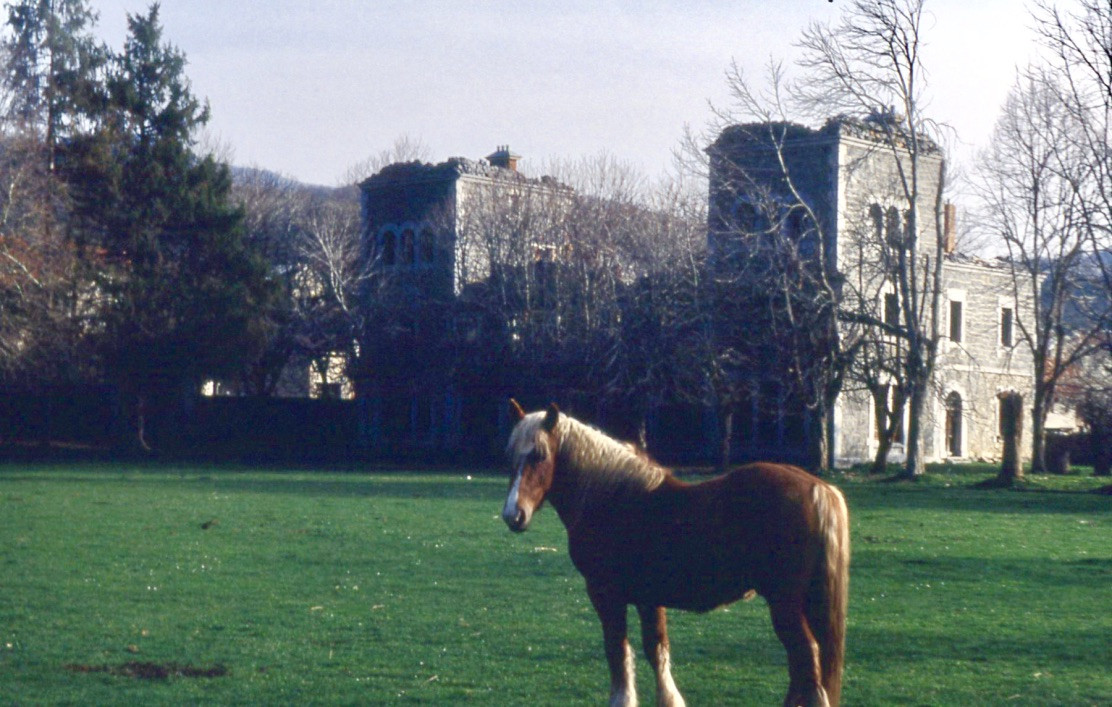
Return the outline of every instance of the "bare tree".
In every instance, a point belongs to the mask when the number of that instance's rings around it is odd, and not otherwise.
[[[244,227],[248,239],[266,260],[273,278],[280,286],[282,293],[271,316],[266,345],[257,359],[249,364],[233,387],[248,395],[272,395],[281,380],[282,373],[297,351],[298,320],[292,298],[298,284],[299,260],[296,244],[299,233],[298,219],[303,200],[302,187],[294,180],[276,173],[256,168],[237,169],[234,176],[233,198],[244,212]]]
[[[629,416],[630,430],[644,449],[648,447],[646,422],[650,412],[669,402],[692,397],[683,385],[694,378],[685,368],[687,347],[699,338],[701,290],[706,280],[706,201],[704,191],[692,191],[679,179],[665,179],[651,187],[632,228],[625,256],[638,265],[622,283],[620,302],[620,333],[612,339],[613,344],[607,364],[605,387],[609,397],[620,399]],[[696,380],[695,390],[701,390],[703,381]]]
[[[1057,78],[1058,99],[1075,129],[1068,149],[1074,161],[1074,169],[1066,173],[1077,207],[1074,226],[1084,234],[1092,251],[1092,265],[1097,270],[1105,303],[1112,301],[1112,3],[1107,0],[1080,0],[1069,10],[1063,10],[1049,0],[1036,3],[1035,13],[1036,27],[1049,53],[1049,73]],[[1112,350],[1106,331],[1104,348]]]
[[[55,169],[61,147],[87,126],[90,108],[98,91],[94,81],[105,62],[105,50],[91,35],[96,16],[82,0],[48,3],[37,0],[23,0],[5,5],[7,32],[0,53],[4,70],[0,96],[0,362],[1,376],[40,381],[57,376],[73,380],[89,372],[89,361],[81,361],[78,349],[85,320],[92,314],[89,288],[81,282],[77,254],[64,227],[69,201],[65,182]]]
[[[1059,385],[1071,368],[1100,348],[1110,318],[1109,299],[1091,277],[1099,259],[1094,259],[1083,186],[1092,178],[1093,164],[1084,156],[1084,128],[1061,98],[1064,91],[1057,78],[1045,69],[1030,67],[1017,81],[1006,102],[990,144],[980,159],[978,189],[985,213],[986,227],[999,235],[1007,249],[1007,263],[1011,270],[1015,303],[1011,309],[1017,342],[1030,350],[1034,366],[1032,472],[1045,473],[1045,421],[1056,399]]]
[[[854,0],[836,28],[814,24],[804,34],[801,44],[804,54],[800,64],[809,73],[806,81],[798,83],[796,93],[804,110],[829,115],[853,110],[859,114],[875,111],[878,106],[894,106],[892,119],[875,122],[895,169],[905,226],[897,246],[896,268],[893,273],[902,316],[897,325],[906,344],[902,364],[908,389],[909,422],[907,435],[905,475],[915,476],[923,473],[922,426],[926,413],[939,339],[943,247],[942,193],[945,187],[944,161],[941,175],[926,174],[927,155],[938,152],[940,126],[926,115],[925,78],[922,50],[924,0]],[[928,186],[935,178],[934,195]]]
[[[0,379],[42,381],[57,377],[77,379],[88,369],[77,360],[82,318],[92,313],[80,308],[81,287],[76,252],[62,230],[55,227],[60,185],[42,158],[41,144],[18,133],[0,136]]]
[[[712,206],[713,270],[716,280],[717,327],[728,336],[724,340],[749,370],[758,369],[765,382],[757,404],[764,415],[778,413],[786,420],[799,417],[804,408],[812,422],[811,434],[802,433],[811,442],[810,465],[821,471],[831,467],[831,410],[843,387],[861,337],[857,320],[843,318],[845,277],[840,273],[831,248],[831,205],[824,202],[813,180],[809,162],[810,131],[767,116],[758,122],[726,128],[709,150],[712,162]],[[760,102],[751,94],[742,94],[753,108]],[[749,381],[742,391],[742,401],[752,394]]]
[[[386,166],[397,163],[429,160],[431,156],[431,150],[422,140],[406,135],[401,135],[395,139],[392,145],[357,162],[348,167],[341,180],[343,187],[358,183],[382,170]]]
[[[329,369],[336,357],[350,364],[356,356],[358,334],[363,330],[365,313],[357,300],[370,274],[360,239],[359,209],[356,201],[344,197],[342,193],[322,193],[311,195],[306,199],[298,216],[299,232],[294,244],[298,259],[297,284],[294,291],[295,315],[301,322],[299,344],[302,353],[311,360],[322,380],[328,380]]]
[[[673,183],[651,184],[629,166],[603,155],[546,165],[544,179],[529,179],[515,173],[494,172],[463,187],[458,203],[443,216],[455,226],[434,231],[455,233],[455,317],[481,319],[498,332],[487,330],[489,347],[479,363],[502,361],[501,371],[492,375],[517,394],[556,397],[566,406],[608,423],[645,444],[648,413],[677,390],[673,359],[680,341],[674,330],[691,322],[682,311],[699,279],[704,241],[702,199]],[[473,325],[453,327],[472,340]],[[462,353],[474,348],[463,339],[454,345]]]
[[[1036,27],[1050,53],[1050,71],[1058,77],[1059,99],[1070,113],[1079,132],[1074,136],[1077,157],[1086,163],[1085,179],[1073,185],[1081,202],[1086,226],[1097,248],[1107,249],[1112,238],[1112,132],[1112,4],[1106,0],[1078,0],[1073,12],[1063,11],[1048,0],[1037,2],[1035,11]]]
[[[720,127],[750,121],[747,139],[757,141],[770,155],[763,175],[737,176],[739,191],[749,190],[760,228],[744,227],[749,233],[784,234],[785,218],[802,219],[803,232],[810,231],[818,265],[807,270],[812,280],[796,291],[794,311],[780,298],[788,322],[801,311],[823,323],[807,330],[819,339],[800,343],[800,352],[819,345],[832,348],[817,370],[815,357],[801,357],[796,372],[812,371],[804,378],[811,386],[810,406],[827,409],[843,384],[846,371],[863,339],[846,324],[874,326],[903,342],[884,353],[899,355],[900,384],[909,410],[905,474],[924,473],[922,438],[939,338],[939,314],[942,285],[942,194],[946,181],[939,145],[940,127],[925,114],[925,80],[921,44],[923,29],[923,0],[853,0],[836,25],[812,24],[800,38],[799,79],[789,82],[780,64],[772,63],[767,88],[757,90],[736,67],[727,75],[734,106],[719,111]],[[823,261],[833,224],[825,223],[802,187],[808,171],[792,164],[790,147],[796,128],[785,120],[790,114],[820,122],[835,116],[860,116],[863,136],[877,147],[869,159],[885,165],[889,183],[876,186],[898,200],[892,207],[900,227],[879,230],[880,240],[870,239],[869,262],[882,264],[857,279],[838,271],[836,263]],[[887,322],[877,310],[877,296],[883,283],[892,286],[899,317]],[[850,230],[865,239],[873,232],[871,214],[850,214]],[[791,272],[790,248],[782,253]],[[762,198],[760,184],[774,185]]]
[[[369,273],[360,238],[358,204],[349,190],[307,186],[279,174],[257,169],[240,169],[236,177],[235,196],[245,213],[245,227],[252,244],[267,258],[273,278],[280,283],[284,295],[273,313],[266,351],[244,372],[240,388],[248,394],[273,395],[288,365],[307,362],[324,377],[337,357],[352,360],[357,334],[363,322],[364,309],[357,305],[357,295]]]

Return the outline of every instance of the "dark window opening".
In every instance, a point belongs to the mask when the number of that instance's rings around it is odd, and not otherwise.
[[[404,264],[412,264],[414,261],[414,232],[410,229],[406,229],[402,235],[402,245],[401,262]]]
[[[945,431],[946,439],[946,449],[949,456],[958,457],[962,456],[962,400],[960,394],[953,392],[946,397]]]
[[[396,235],[392,232],[386,232],[383,236],[383,243],[382,260],[384,265],[391,266],[396,263]]]
[[[869,213],[869,217],[872,223],[874,239],[877,244],[884,242],[885,220],[883,209],[878,205],[875,204],[870,207]]]
[[[902,247],[904,239],[903,224],[897,209],[893,207],[888,210],[886,221],[886,236],[888,244],[893,247]]]
[[[1013,322],[1013,310],[1010,308],[1001,308],[1000,338],[1002,346],[1009,347],[1014,345]]]
[[[963,312],[963,302],[954,300],[950,302],[950,339],[955,342],[962,342],[963,324],[962,320]]]
[[[893,327],[898,326],[900,319],[898,294],[894,293],[885,293],[884,298],[884,310],[883,314],[885,324]]]
[[[434,237],[432,232],[428,229],[424,229],[420,232],[419,241],[419,249],[420,261],[424,263],[432,263],[434,260]]]

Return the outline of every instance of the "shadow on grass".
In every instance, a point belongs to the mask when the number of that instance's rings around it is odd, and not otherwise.
[[[1091,557],[1063,560],[1051,560],[1044,558],[1033,560],[1011,558],[1003,559],[992,559],[981,556],[942,555],[927,557],[920,555],[909,557],[878,550],[874,545],[869,552],[859,552],[853,569],[860,573],[871,573],[877,576],[890,575],[906,585],[920,582],[949,583],[953,586],[963,586],[972,583],[1009,581],[1022,578],[1023,582],[1057,589],[1074,588],[1102,590],[1112,582],[1112,557]]]
[[[219,664],[208,667],[201,667],[171,663],[158,663],[132,661],[118,665],[97,665],[69,664],[65,666],[66,670],[78,673],[104,673],[109,675],[147,680],[166,680],[172,677],[201,678],[209,678],[222,677],[228,675],[228,669],[224,666]]]
[[[1112,505],[1108,497],[1093,493],[1088,489],[1047,489],[1031,483],[1021,483],[1007,488],[985,483],[981,480],[964,476],[955,476],[944,480],[936,479],[926,483],[901,479],[892,482],[888,477],[846,482],[837,479],[833,480],[846,494],[851,512],[855,509],[898,509],[966,512],[1033,513],[1112,513]]]
[[[391,468],[364,469],[342,468],[309,469],[302,467],[284,468],[158,464],[92,463],[88,464],[36,465],[0,464],[0,489],[5,481],[24,481],[98,484],[145,483],[186,488],[209,487],[213,490],[284,494],[306,497],[328,496],[366,498],[488,500],[503,494],[504,474],[491,470],[457,469],[434,469],[414,470]],[[836,474],[831,480],[846,492],[852,514],[855,509],[902,509],[915,510],[1054,513],[1112,513],[1109,497],[1081,489],[1046,489],[1025,481],[1013,488],[980,488],[984,477],[973,474],[939,474],[923,481]],[[698,481],[709,476],[685,475],[685,480]]]
[[[100,464],[96,465],[26,466],[0,465],[0,491],[6,482],[58,483],[109,487],[122,484],[148,485],[184,489],[203,489],[207,491],[284,494],[302,497],[323,497],[465,500],[490,499],[503,493],[503,476],[473,471],[382,471],[276,470],[263,468],[146,466]]]

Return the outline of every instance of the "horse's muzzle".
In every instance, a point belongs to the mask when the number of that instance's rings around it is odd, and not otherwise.
[[[518,533],[525,531],[529,523],[529,516],[524,510],[519,507],[504,509],[502,516],[503,519],[511,531]]]

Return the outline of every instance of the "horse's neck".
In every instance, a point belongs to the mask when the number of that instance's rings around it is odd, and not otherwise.
[[[648,495],[663,481],[648,478],[635,462],[622,466],[600,469],[583,467],[577,456],[560,447],[557,451],[557,469],[553,487],[549,494],[550,501],[566,526],[570,528],[589,516],[597,520],[602,516],[612,513],[620,513],[628,501]],[[666,472],[660,470],[661,477],[666,476]]]

